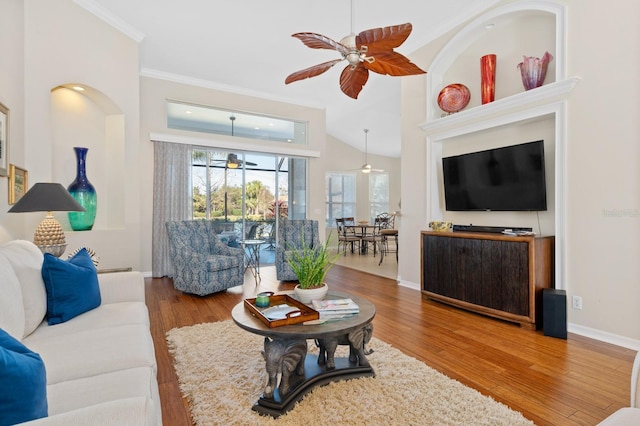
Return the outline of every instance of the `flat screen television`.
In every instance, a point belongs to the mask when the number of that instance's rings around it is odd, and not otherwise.
[[[543,140],[531,142],[442,158],[443,168],[445,202],[447,211],[547,211],[544,148]]]

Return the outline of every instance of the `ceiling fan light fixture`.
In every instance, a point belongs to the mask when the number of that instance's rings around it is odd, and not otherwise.
[[[370,173],[372,169],[372,166],[369,164],[365,164],[364,166],[363,164],[361,171],[366,174]]]
[[[349,63],[340,76],[340,88],[344,94],[355,100],[369,78],[369,71],[384,75],[401,76],[421,74],[426,72],[413,63],[405,56],[393,50],[404,42],[411,32],[413,26],[409,23],[381,28],[375,28],[363,31],[356,35],[353,30],[353,0],[351,0],[351,34],[342,38],[339,43],[321,34],[309,32],[301,32],[291,35],[310,48],[336,50],[342,58],[321,63],[293,73],[286,77],[285,84],[317,76],[327,71],[341,61],[345,60]]]
[[[239,164],[235,162],[227,162],[227,168],[232,169],[237,169],[239,166]]]

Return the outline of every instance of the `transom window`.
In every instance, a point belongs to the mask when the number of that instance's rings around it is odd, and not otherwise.
[[[307,145],[307,126],[306,122],[301,122],[262,115],[253,114],[173,101],[167,101],[167,127],[177,129],[234,136],[246,138]]]

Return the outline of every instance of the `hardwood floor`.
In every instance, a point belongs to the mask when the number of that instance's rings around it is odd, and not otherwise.
[[[327,280],[332,288],[354,293],[366,298],[375,304],[377,312],[374,321],[374,336],[388,343],[439,371],[519,411],[538,425],[594,425],[619,408],[629,405],[629,379],[635,351],[570,334],[567,340],[545,337],[542,332],[522,329],[518,326],[474,314],[431,301],[425,301],[417,291],[399,286],[394,280],[336,265],[329,273]],[[229,319],[231,308],[245,297],[252,297],[259,291],[291,290],[293,284],[276,281],[274,267],[262,267],[262,283],[256,286],[251,275],[247,274],[244,286],[206,297],[187,295],[173,289],[171,279],[146,279],[146,291],[158,366],[158,377],[164,424],[168,426],[191,425],[187,402],[182,399],[165,339],[165,333],[172,328]]]

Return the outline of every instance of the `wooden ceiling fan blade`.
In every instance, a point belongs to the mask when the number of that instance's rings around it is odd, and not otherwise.
[[[308,78],[314,77],[323,73],[327,71],[337,63],[342,61],[344,59],[337,59],[330,61],[326,62],[295,72],[289,75],[285,80],[285,84]]]
[[[369,72],[361,63],[353,67],[349,64],[342,72],[340,78],[340,86],[342,91],[348,96],[356,100],[360,92],[368,80]]]
[[[363,62],[364,67],[374,72],[385,75],[400,76],[423,74],[427,72],[420,68],[403,55],[397,52],[391,51],[386,52],[378,52],[371,55],[374,59],[371,63],[367,61]]]
[[[412,23],[406,23],[404,24],[380,28],[376,28],[363,31],[356,36],[356,46],[359,50],[363,46],[367,46],[369,50],[390,50],[400,46],[408,37],[412,30]]]
[[[294,33],[292,37],[298,38],[300,40],[307,46],[311,48],[318,49],[325,49],[336,50],[345,56],[348,52],[348,49],[340,43],[335,41],[330,38],[320,34],[309,32]]]

